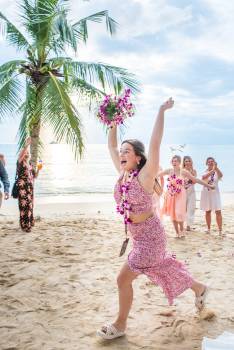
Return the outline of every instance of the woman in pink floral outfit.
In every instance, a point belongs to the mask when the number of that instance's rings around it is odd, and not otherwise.
[[[127,260],[122,267],[117,279],[119,298],[119,311],[117,317],[113,323],[103,325],[97,334],[104,339],[113,339],[124,335],[126,329],[128,316],[130,311],[133,299],[133,290],[132,283],[140,274],[144,274],[154,283],[161,286],[170,304],[172,304],[175,298],[187,289],[191,288],[195,295],[195,305],[200,311],[204,306],[207,288],[204,284],[199,282],[194,279],[183,264],[174,258],[175,257],[166,251],[166,237],[164,229],[157,215],[153,210],[153,206],[152,199],[154,191],[155,177],[158,172],[160,147],[164,125],[164,112],[173,107],[174,101],[170,99],[161,106],[153,128],[147,160],[144,151],[144,146],[139,140],[126,140],[122,142],[120,150],[118,149],[117,136],[117,132],[115,124],[110,130],[108,141],[109,150],[114,164],[120,176],[115,187],[115,199],[117,203],[117,210],[123,215],[126,228],[130,235],[132,242],[132,249],[128,256]]]
[[[33,205],[34,193],[33,188],[34,184],[34,180],[38,175],[39,170],[35,171],[32,166],[30,162],[30,155],[29,146],[31,143],[31,138],[28,138],[25,146],[20,152],[17,164],[18,190],[19,194],[18,196],[18,200],[20,216],[20,225],[22,230],[26,232],[30,232],[33,225],[34,227]]]

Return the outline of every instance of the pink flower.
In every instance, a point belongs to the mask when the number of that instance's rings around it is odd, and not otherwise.
[[[19,186],[24,186],[25,182],[23,179],[20,179],[18,182]]]
[[[105,96],[104,100],[99,107],[97,115],[98,119],[99,117],[100,122],[109,127],[113,122],[115,125],[119,125],[123,124],[126,118],[134,115],[134,107],[130,100],[131,89],[126,89],[123,95],[117,98],[117,96],[113,97],[110,95]]]
[[[21,196],[25,196],[26,192],[23,188],[22,190],[19,190],[19,192]]]
[[[27,205],[27,201],[24,199],[20,201],[20,202],[23,208],[24,207]]]

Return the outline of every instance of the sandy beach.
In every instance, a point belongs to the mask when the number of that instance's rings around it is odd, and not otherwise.
[[[174,252],[179,260],[185,261],[193,275],[210,286],[207,308],[200,316],[195,312],[193,293],[188,290],[176,300],[173,306],[169,307],[161,289],[153,284],[144,276],[140,276],[134,283],[135,292],[133,306],[128,323],[127,336],[114,341],[104,341],[97,338],[96,331],[103,323],[114,320],[117,310],[117,298],[116,275],[127,256],[119,258],[118,255],[123,236],[123,226],[120,218],[115,215],[113,202],[109,199],[102,205],[95,203],[62,203],[36,204],[36,226],[30,234],[22,233],[19,228],[16,208],[16,204],[3,207],[0,213],[0,247],[1,251],[0,266],[0,329],[1,333],[0,346],[1,350],[74,350],[97,350],[103,348],[130,350],[140,349],[169,350],[185,350],[200,349],[203,336],[216,337],[225,330],[234,331],[234,281],[233,277],[234,263],[234,207],[229,205],[224,208],[224,229],[227,235],[224,240],[218,239],[214,229],[210,237],[204,234],[205,227],[201,212],[197,209],[195,229],[183,240],[176,241],[170,221],[164,220],[168,238],[168,250]],[[215,317],[208,318],[213,312]]]

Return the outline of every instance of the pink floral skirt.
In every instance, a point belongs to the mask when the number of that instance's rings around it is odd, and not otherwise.
[[[129,224],[128,228],[131,234],[133,243],[133,248],[128,257],[128,264],[131,271],[141,274],[142,273],[149,277],[152,282],[162,287],[163,290],[171,306],[173,303],[173,299],[192,286],[194,280],[186,268],[184,264],[175,259],[172,255],[166,252],[166,238],[164,229],[158,217],[154,216],[142,223],[136,224]]]

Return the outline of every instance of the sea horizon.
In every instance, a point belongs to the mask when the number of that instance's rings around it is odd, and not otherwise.
[[[90,143],[85,145],[85,151],[82,159],[76,162],[70,148],[65,144],[47,144],[41,157],[43,161],[43,168],[35,184],[35,192],[37,197],[61,197],[61,201],[64,197],[82,196],[99,195],[111,194],[118,175],[111,161],[106,144],[99,143],[92,144]],[[213,155],[216,159],[220,168],[224,175],[223,179],[220,183],[220,187],[221,193],[226,193],[230,194],[234,193],[234,183],[232,177],[234,170],[234,166],[230,161],[234,152],[234,145],[203,145],[191,144],[185,145],[183,149],[174,149],[179,146],[171,144],[169,145],[163,144],[161,147],[161,159],[160,163],[163,168],[169,168],[172,155],[177,153],[182,156],[189,155],[193,157],[195,167],[200,178],[205,169],[205,158]],[[12,187],[14,181],[16,160],[17,143],[0,144],[0,153],[4,154],[6,158],[6,166]],[[196,189],[198,196],[202,187],[196,184]],[[170,146],[175,150],[171,151]]]

